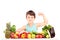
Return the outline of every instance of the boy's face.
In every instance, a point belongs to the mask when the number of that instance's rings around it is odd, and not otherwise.
[[[26,18],[28,22],[29,23],[33,23],[35,18],[33,17],[35,16],[31,15],[28,14]]]

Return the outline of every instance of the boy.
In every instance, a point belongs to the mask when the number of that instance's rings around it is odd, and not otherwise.
[[[34,32],[36,32],[38,27],[46,25],[48,22],[44,14],[40,13],[37,15],[42,16],[43,16],[44,22],[40,23],[34,23],[35,17],[36,19],[35,12],[31,10],[29,10],[26,14],[26,18],[28,22],[28,24],[23,26],[16,31],[19,32],[20,32],[24,30],[28,32],[36,31]]]

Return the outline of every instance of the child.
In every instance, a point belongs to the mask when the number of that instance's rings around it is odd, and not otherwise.
[[[32,31],[36,32],[38,27],[46,25],[48,21],[47,20],[44,14],[40,13],[38,15],[43,17],[44,21],[45,22],[39,23],[34,23],[35,17],[36,19],[35,12],[31,10],[30,10],[26,13],[26,18],[28,22],[28,24],[23,26],[16,31],[19,32],[20,32],[24,30],[28,32],[32,32]]]

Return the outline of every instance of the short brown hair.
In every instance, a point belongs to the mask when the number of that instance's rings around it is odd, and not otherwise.
[[[35,12],[31,10],[29,10],[26,14],[26,18],[28,14],[32,16],[34,16],[34,19],[36,17],[35,14]]]

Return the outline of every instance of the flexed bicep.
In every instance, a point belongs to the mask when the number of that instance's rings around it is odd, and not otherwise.
[[[37,27],[44,26],[48,23],[48,21],[46,17],[43,13],[39,13],[38,15],[43,17],[43,19],[44,21],[40,23],[36,23]]]

